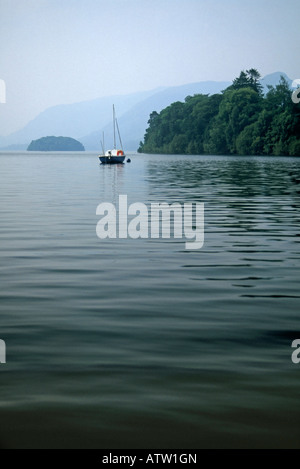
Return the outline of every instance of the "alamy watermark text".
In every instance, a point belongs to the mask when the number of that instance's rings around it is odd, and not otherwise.
[[[188,240],[185,244],[186,249],[192,250],[201,249],[204,243],[204,203],[174,203],[170,205],[166,203],[150,203],[150,209],[143,203],[140,202],[132,203],[128,208],[127,195],[119,195],[119,204],[118,211],[114,204],[105,202],[97,206],[96,214],[101,216],[100,220],[97,224],[96,230],[97,236],[101,239],[109,238],[114,239],[118,238],[123,239],[129,238],[134,239],[142,238],[145,239],[150,238],[155,239],[159,238],[168,239],[172,237],[176,239],[181,239],[184,237]]]
[[[292,84],[292,88],[297,88],[292,94],[292,100],[294,104],[299,104],[300,102],[300,79],[295,79]]]
[[[300,362],[300,339],[297,339],[293,341],[291,347],[296,349],[292,352],[292,356],[291,358],[293,363],[295,364],[299,364]]]
[[[6,84],[4,80],[2,79],[0,79],[0,103],[5,104],[6,102]]]
[[[0,339],[0,363],[6,363],[6,346],[5,341]]]

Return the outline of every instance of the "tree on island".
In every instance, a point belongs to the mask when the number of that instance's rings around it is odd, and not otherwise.
[[[78,141],[72,138],[68,137],[64,137],[46,136],[48,137],[43,137],[37,140],[33,140],[28,147],[26,151],[85,151],[84,146]]]
[[[251,88],[258,93],[262,95],[263,93],[263,87],[260,83],[261,76],[257,69],[252,68],[250,69],[245,71],[241,71],[240,76],[233,80],[233,84],[229,87],[226,89],[232,89]]]

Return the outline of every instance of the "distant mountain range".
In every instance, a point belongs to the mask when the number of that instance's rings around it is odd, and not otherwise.
[[[125,95],[121,95],[99,98],[94,100],[71,104],[54,106],[47,109],[27,124],[24,128],[5,137],[0,137],[0,150],[19,150],[26,149],[31,141],[45,136],[65,136],[75,138],[83,144],[86,150],[100,150],[101,146],[102,133],[104,130],[106,147],[112,145],[112,105],[115,104],[123,145],[127,151],[136,151],[140,143],[143,139],[150,113],[154,111],[160,112],[164,108],[174,102],[184,100],[186,96],[200,93],[205,94],[212,94],[219,93],[232,83],[226,81],[222,82],[206,81],[173,87],[164,87],[148,91]],[[285,73],[277,72],[264,77],[261,82],[267,92],[267,85],[277,86],[282,74],[292,85],[292,81]]]

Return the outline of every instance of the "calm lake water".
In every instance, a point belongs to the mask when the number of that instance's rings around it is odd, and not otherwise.
[[[100,166],[96,154],[83,153],[52,154],[0,153],[0,338],[6,341],[8,363],[0,365],[0,447],[145,448],[300,447],[300,365],[291,363],[292,341],[300,337],[299,315],[300,311],[300,158],[211,157],[159,156],[133,155],[131,165]],[[128,202],[205,202],[205,244],[200,251],[185,250],[185,240],[172,239],[100,240],[96,235],[96,207],[102,202],[117,202],[119,194],[128,194]]]

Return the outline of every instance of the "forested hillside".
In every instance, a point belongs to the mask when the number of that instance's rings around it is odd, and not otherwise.
[[[260,81],[260,75],[256,69],[251,69],[246,72],[242,71],[229,87],[220,94],[210,95],[200,94],[186,97],[185,102],[176,102],[166,108],[159,113],[155,111],[151,113],[144,139],[137,151],[145,153],[192,154],[273,155],[283,155],[300,156],[300,104],[296,104],[291,100],[292,92],[284,76],[276,87],[269,86],[268,94],[264,95]]]

